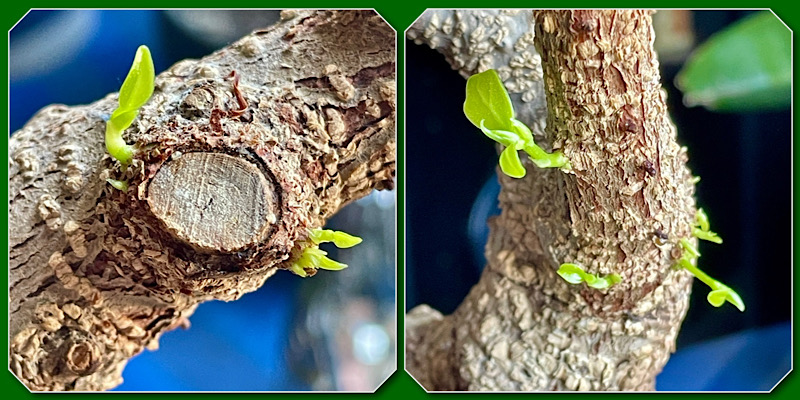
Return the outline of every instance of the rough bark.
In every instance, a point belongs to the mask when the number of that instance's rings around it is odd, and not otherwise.
[[[424,305],[411,310],[406,319],[406,368],[427,390],[650,390],[672,351],[681,322],[687,310],[692,278],[688,272],[672,268],[680,254],[679,238],[689,238],[695,208],[686,152],[676,144],[676,132],[668,117],[655,54],[650,11],[602,11],[534,11],[535,44],[539,56],[527,56],[536,72],[525,75],[532,81],[543,80],[547,106],[545,144],[565,152],[573,171],[539,170],[526,160],[527,177],[515,180],[500,173],[502,214],[490,222],[491,234],[485,250],[488,263],[478,283],[452,315],[444,316]],[[479,36],[504,29],[503,23],[528,24],[518,12],[492,16],[485,12],[439,12],[438,27],[431,16],[415,25],[409,36],[436,48],[443,45],[436,34],[444,33],[463,45],[462,37],[478,36],[481,44],[496,36]],[[624,281],[604,291],[567,283],[555,273],[560,263],[578,263],[594,274],[620,273]],[[486,50],[486,62],[468,67],[457,62],[452,65],[467,74],[508,61],[512,42]],[[447,43],[440,51],[472,55],[474,43],[459,48]],[[450,24],[463,27],[456,33],[442,31],[445,17]],[[525,120],[538,113],[520,117],[534,127],[542,121]],[[669,235],[664,243],[657,237]]]
[[[45,108],[10,139],[10,366],[13,373],[31,390],[103,390],[119,385],[125,361],[145,348],[155,348],[160,334],[186,323],[198,303],[212,299],[232,300],[257,288],[301,251],[309,231],[322,226],[339,208],[375,189],[392,189],[395,164],[395,32],[373,11],[286,11],[277,25],[254,33],[205,58],[181,61],[157,77],[155,92],[125,136],[138,150],[132,165],[123,171],[106,153],[103,141],[106,118],[116,106],[117,93],[89,105],[73,107],[56,105]],[[125,192],[111,188],[105,178],[127,180],[131,187]]]

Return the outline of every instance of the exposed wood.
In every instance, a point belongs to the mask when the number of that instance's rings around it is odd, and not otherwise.
[[[162,166],[152,180],[148,188],[147,201],[152,212],[177,238],[203,249],[229,253],[263,241],[269,232],[269,228],[277,221],[277,196],[272,185],[256,165],[241,158],[219,153],[205,153],[197,152],[180,155],[174,154],[171,160]]]

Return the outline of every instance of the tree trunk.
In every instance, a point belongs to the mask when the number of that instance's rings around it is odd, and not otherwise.
[[[427,12],[408,35],[447,54],[480,54],[480,63],[453,62],[464,76],[507,63],[499,72],[513,94],[519,118],[540,135],[539,143],[562,150],[572,165],[572,172],[538,169],[526,160],[527,177],[515,180],[500,173],[502,215],[490,221],[491,235],[486,247],[487,265],[480,280],[454,313],[446,317],[424,305],[411,310],[406,319],[406,367],[427,390],[650,390],[673,349],[680,324],[687,310],[692,278],[688,272],[672,268],[680,256],[679,238],[690,238],[695,208],[691,175],[686,165],[686,152],[676,144],[676,131],[668,117],[653,42],[650,11],[536,11],[532,15],[520,11],[502,12]],[[555,273],[561,263],[577,263],[593,274],[619,273],[623,280],[609,289],[599,290],[567,283]],[[537,131],[544,121],[531,120],[544,96],[547,101],[546,132]],[[526,87],[537,92],[528,96],[518,83],[524,79],[530,82]],[[534,41],[538,54],[529,48]],[[669,235],[664,244],[658,237]],[[543,93],[535,89],[543,82]]]
[[[205,58],[181,61],[157,77],[155,92],[125,136],[138,150],[132,165],[123,171],[106,153],[104,142],[105,119],[116,106],[116,93],[87,106],[69,107],[56,105],[45,108],[10,138],[10,368],[30,390],[103,390],[119,385],[125,362],[145,347],[156,348],[159,335],[184,323],[199,303],[211,299],[233,300],[257,288],[277,270],[286,269],[304,247],[307,235],[343,206],[375,189],[392,189],[395,166],[395,32],[373,11],[284,11],[280,24],[258,31]],[[124,192],[111,188],[106,178],[129,181],[129,189]]]

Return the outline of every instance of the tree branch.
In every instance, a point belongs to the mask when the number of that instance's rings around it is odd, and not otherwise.
[[[285,11],[279,24],[252,34],[203,59],[181,61],[157,77],[155,93],[126,134],[126,140],[137,148],[132,165],[124,170],[106,155],[103,139],[104,119],[116,106],[116,93],[85,107],[50,106],[44,109],[10,139],[11,278],[10,285],[10,367],[31,390],[102,390],[119,385],[126,360],[148,346],[156,346],[159,335],[182,324],[200,302],[212,299],[232,300],[254,290],[279,269],[285,269],[305,245],[307,234],[346,204],[376,189],[392,189],[394,172],[395,64],[394,31],[374,11]],[[107,178],[126,180],[131,187],[124,193],[105,183]]]
[[[499,197],[502,214],[490,222],[491,235],[486,247],[487,265],[479,282],[453,314],[446,317],[423,305],[407,315],[407,368],[428,390],[653,390],[656,376],[674,349],[675,338],[686,311],[692,278],[686,271],[672,268],[680,254],[679,238],[691,238],[690,229],[695,211],[691,176],[686,166],[686,152],[676,144],[676,133],[668,117],[652,43],[653,35],[649,11],[624,11],[535,11],[535,41],[544,72],[527,76],[534,81],[543,76],[548,107],[546,137],[553,148],[562,150],[572,165],[571,173],[537,169],[526,159],[527,177],[516,180],[500,174],[502,189]],[[618,272],[624,281],[604,291],[567,283],[555,273],[561,263],[580,263],[588,272],[603,275]],[[657,232],[668,234],[667,244],[660,244]]]

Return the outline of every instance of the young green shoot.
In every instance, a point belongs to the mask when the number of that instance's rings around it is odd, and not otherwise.
[[[105,140],[108,152],[112,157],[120,162],[123,166],[127,166],[132,160],[134,148],[126,143],[122,136],[123,131],[129,127],[138,114],[139,109],[148,101],[154,91],[154,67],[150,52],[147,46],[142,45],[138,48],[129,72],[121,87],[119,94],[119,107],[115,109],[107,123],[106,127]]]
[[[684,251],[682,257],[678,260],[678,265],[686,269],[702,282],[709,286],[711,290],[707,296],[707,300],[713,307],[720,307],[727,301],[733,305],[743,313],[745,310],[745,306],[740,296],[734,290],[711,277],[697,267],[697,260],[700,254],[697,250],[686,238],[681,238],[680,245]]]
[[[302,254],[290,265],[290,270],[297,275],[302,277],[306,277],[314,274],[317,269],[334,270],[346,269],[347,265],[333,260],[327,257],[327,253],[318,247],[320,243],[333,242],[336,247],[341,248],[350,248],[362,242],[361,238],[339,231],[319,229],[314,229],[309,236],[308,241],[308,247],[304,248]],[[309,271],[315,272],[310,274]]]
[[[105,180],[110,184],[116,189],[125,192],[128,190],[128,182],[122,180],[118,180],[112,179],[111,180],[110,178]]]
[[[467,80],[466,97],[463,109],[466,116],[472,124],[479,128],[488,137],[506,147],[502,152],[499,161],[501,169],[506,175],[515,178],[525,177],[526,171],[519,157],[518,151],[522,150],[528,155],[530,160],[539,168],[557,168],[570,169],[570,165],[563,153],[559,151],[548,153],[535,143],[530,129],[522,122],[514,118],[514,110],[509,96],[503,84],[495,70],[491,69],[474,75]]]
[[[696,215],[695,225],[693,226],[692,233],[697,238],[715,243],[720,244],[722,243],[722,239],[715,233],[710,231],[710,227],[709,223],[708,218],[704,211],[701,208],[697,210]]]
[[[588,286],[595,289],[606,289],[621,281],[620,275],[613,273],[602,277],[585,272],[581,266],[571,263],[565,263],[560,266],[557,272],[563,279],[572,284],[579,284],[583,282]]]
[[[709,286],[711,290],[707,296],[707,300],[713,307],[721,307],[726,301],[738,308],[741,312],[745,312],[745,306],[740,296],[734,290],[711,277],[697,267],[697,261],[701,254],[685,237],[680,240],[680,245],[683,250],[683,254],[678,261],[678,265],[686,269],[702,282]],[[698,238],[720,244],[722,243],[722,239],[715,233],[710,231],[710,225],[707,214],[701,209],[697,209],[695,220],[692,230],[693,235]]]

